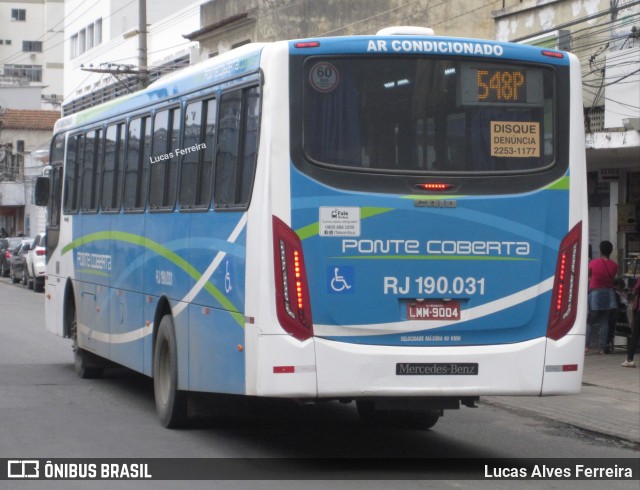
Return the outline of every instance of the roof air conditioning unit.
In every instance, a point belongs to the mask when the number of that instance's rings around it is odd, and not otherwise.
[[[427,36],[431,36],[435,35],[434,30],[430,28],[414,26],[394,26],[390,27],[387,27],[380,30],[375,35],[382,36],[406,35]]]

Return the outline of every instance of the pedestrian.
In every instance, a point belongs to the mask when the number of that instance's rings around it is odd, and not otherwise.
[[[631,341],[628,340],[627,349],[627,359],[620,365],[624,367],[635,367],[634,357],[640,338],[640,278],[636,278],[636,281],[634,289],[634,296],[632,308],[632,314],[633,320]]]
[[[612,310],[609,319],[608,327],[607,346],[605,350],[607,354],[613,352],[613,347],[617,324],[622,317],[626,320],[627,309],[628,303],[628,299],[625,293],[625,281],[621,278],[616,278],[614,282],[614,290],[616,297],[617,306],[615,310]]]
[[[613,245],[610,241],[606,240],[600,243],[600,257],[589,261],[589,287],[588,300],[590,315],[590,320],[587,327],[587,334],[585,348],[585,352],[588,352],[589,348],[592,327],[599,327],[599,354],[604,354],[607,348],[609,325],[609,318],[613,310],[617,308],[617,302],[616,295],[614,291],[614,284],[615,278],[618,272],[618,264],[609,258],[613,250]]]

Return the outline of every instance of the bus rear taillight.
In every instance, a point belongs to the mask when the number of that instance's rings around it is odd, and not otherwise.
[[[316,41],[309,41],[305,42],[298,42],[294,43],[294,46],[299,49],[304,48],[315,48],[320,46],[320,42]]]
[[[453,186],[452,184],[440,183],[423,183],[419,184],[415,184],[415,187],[422,190],[431,191],[443,191],[451,189]]]
[[[540,52],[542,53],[541,54],[545,56],[559,58],[564,58],[564,54],[562,52],[550,51],[544,50]]]
[[[577,312],[577,306],[579,294],[580,259],[582,228],[582,222],[579,222],[565,237],[560,246],[552,295],[550,313],[547,331],[547,337],[556,340],[564,337],[574,324]]]
[[[301,241],[294,231],[278,218],[273,216],[274,257],[277,315],[280,324],[289,334],[300,340],[305,340],[313,336],[313,328],[306,271]]]

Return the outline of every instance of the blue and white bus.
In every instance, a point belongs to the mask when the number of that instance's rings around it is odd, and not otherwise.
[[[586,313],[586,180],[580,68],[573,54],[543,48],[484,40],[442,37],[417,29],[399,28],[368,36],[321,38],[246,45],[163,78],[143,90],[61,119],[55,127],[47,181],[49,213],[46,318],[48,330],[73,340],[77,372],[84,377],[98,376],[109,361],[153,377],[158,415],[164,426],[175,427],[185,420],[188,391],[316,401],[356,401],[360,415],[367,420],[399,420],[430,428],[446,409],[472,406],[483,395],[553,395],[579,392],[583,368]]]

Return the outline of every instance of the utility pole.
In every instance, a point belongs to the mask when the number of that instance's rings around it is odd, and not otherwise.
[[[138,40],[138,54],[139,88],[142,89],[146,88],[148,83],[147,46],[147,27],[146,4],[146,0],[138,0],[139,13]]]

